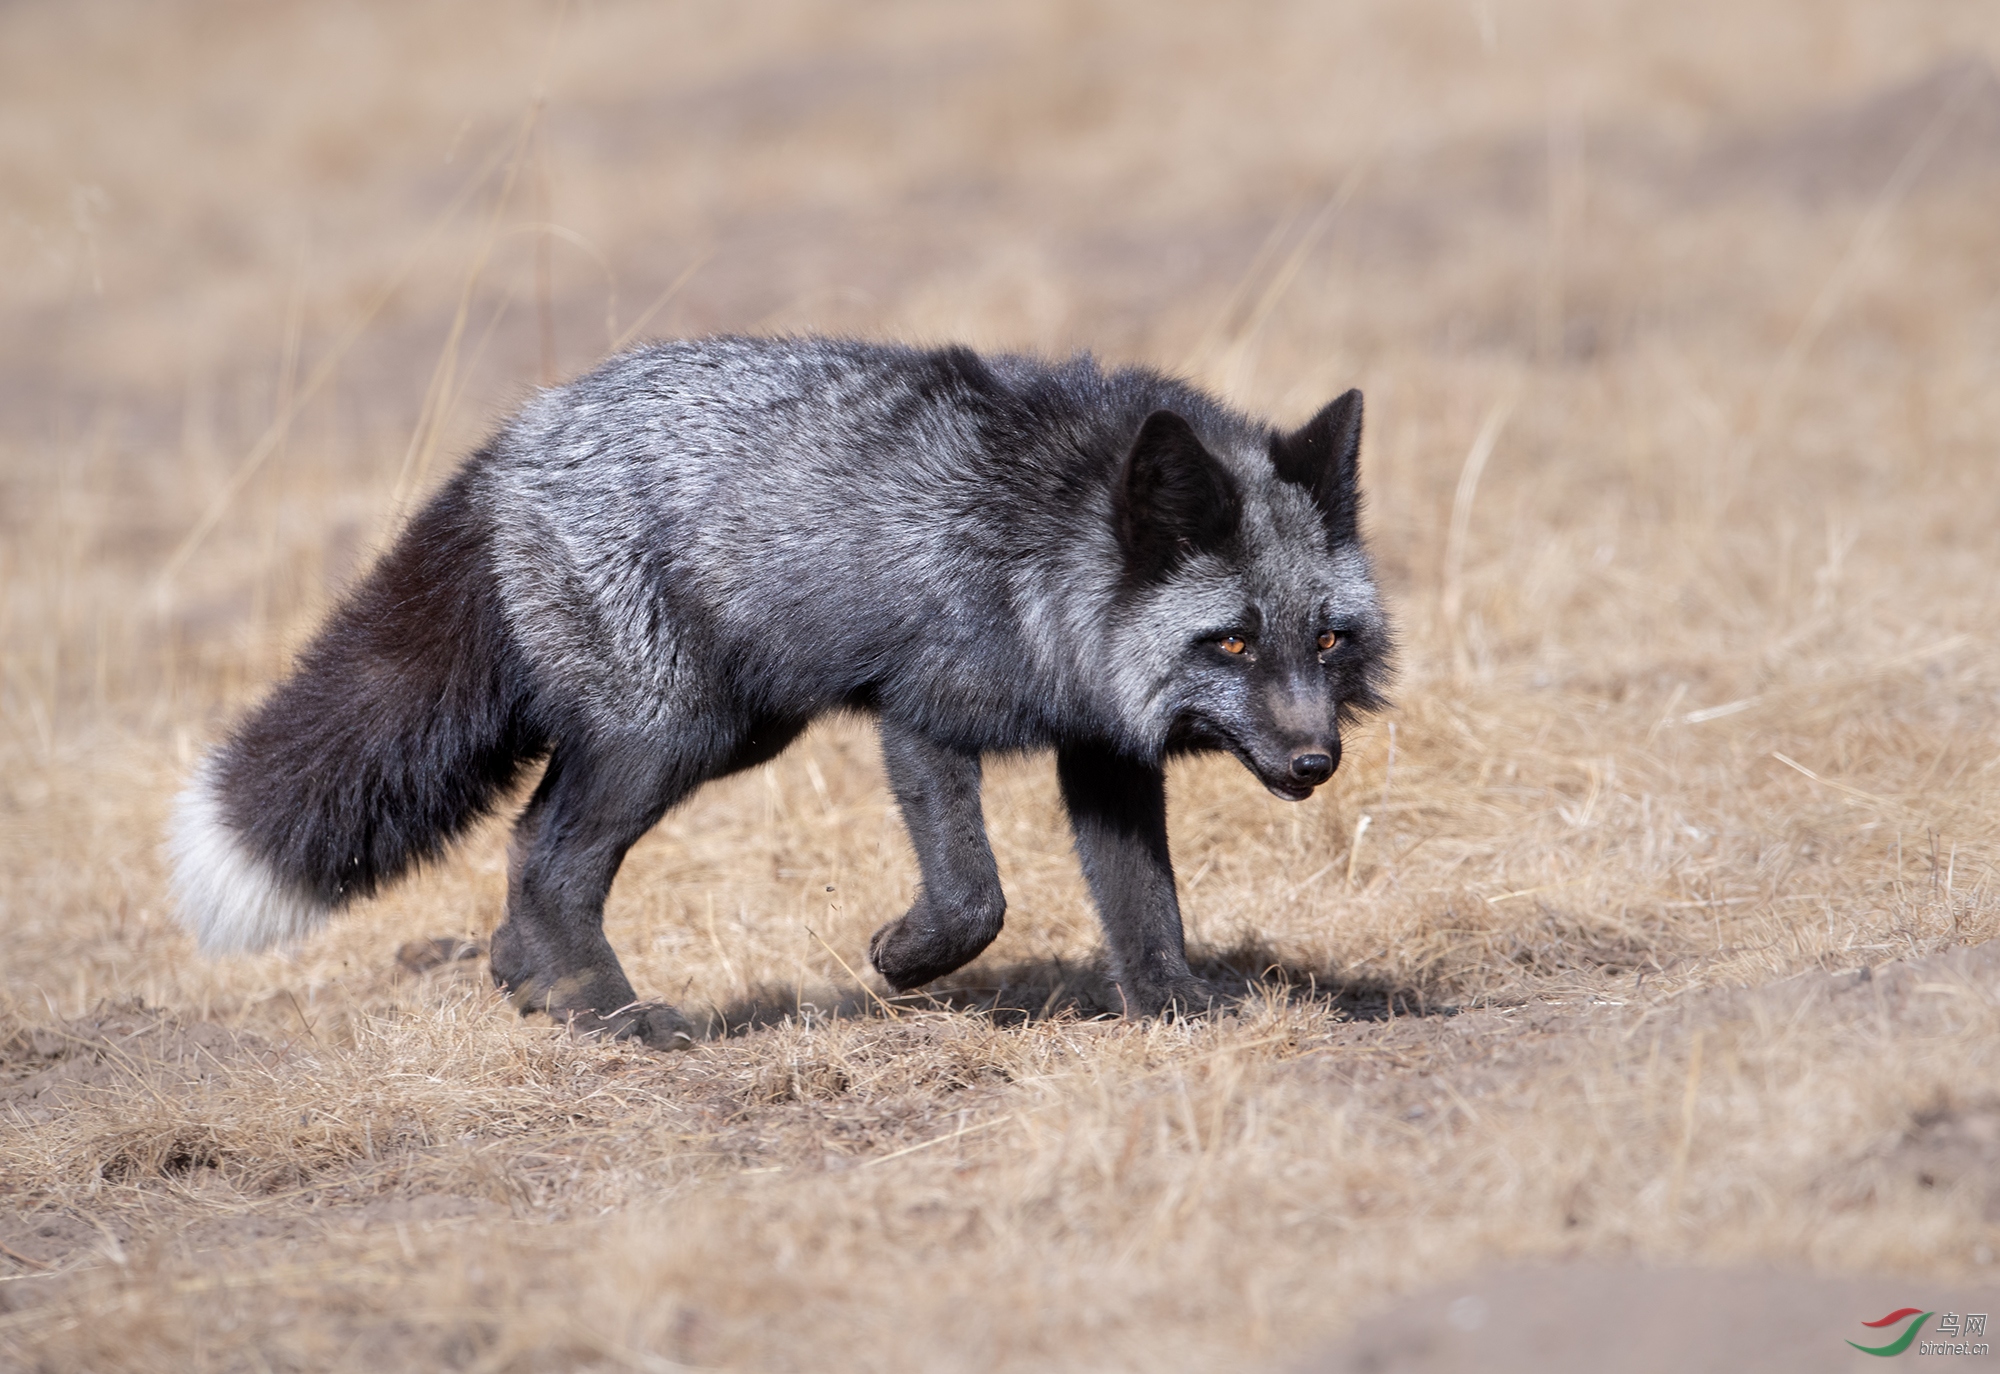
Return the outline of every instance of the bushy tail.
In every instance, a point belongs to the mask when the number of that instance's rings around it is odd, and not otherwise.
[[[209,952],[258,949],[307,932],[350,899],[370,894],[442,849],[490,807],[546,742],[532,723],[527,673],[503,614],[485,518],[477,508],[470,467],[424,508],[391,551],[334,613],[288,678],[199,767],[177,803],[168,842],[181,918]]]

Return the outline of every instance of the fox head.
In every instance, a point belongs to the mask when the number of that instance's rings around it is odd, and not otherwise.
[[[1301,801],[1332,776],[1341,759],[1341,726],[1359,712],[1375,708],[1387,666],[1390,634],[1359,533],[1358,458],[1362,418],[1362,394],[1350,390],[1290,434],[1204,417],[1205,436],[1174,410],[1157,410],[1144,420],[1125,458],[1114,492],[1113,511],[1125,576],[1121,679],[1143,690],[1139,712],[1165,753],[1218,749],[1233,753],[1275,796]]]

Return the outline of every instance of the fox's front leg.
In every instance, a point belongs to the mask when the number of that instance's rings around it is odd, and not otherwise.
[[[1158,767],[1135,761],[1100,747],[1069,747],[1058,753],[1058,773],[1083,871],[1097,905],[1110,948],[1113,971],[1130,1014],[1198,1014],[1217,1000],[1214,990],[1191,972],[1186,961],[1183,931],[1168,848],[1164,772]]]
[[[982,771],[979,757],[937,745],[907,727],[885,718],[881,723],[882,746],[889,779],[901,807],[919,864],[922,882],[915,903],[905,915],[877,930],[868,949],[872,964],[897,990],[911,989],[957,969],[980,954],[1001,931],[1006,903],[986,834],[980,797]]]

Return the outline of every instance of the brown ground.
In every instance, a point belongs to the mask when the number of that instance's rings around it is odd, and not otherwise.
[[[1909,1327],[1908,1317],[1872,1331],[1864,1324],[1910,1308],[1913,1286],[1904,1280],[1848,1278],[1759,1268],[1657,1269],[1572,1263],[1479,1276],[1412,1296],[1368,1319],[1346,1341],[1299,1367],[1317,1374],[1590,1374],[1612,1369],[1622,1374],[1823,1374],[1884,1368],[1874,1351],[1893,1344]],[[1991,1317],[1992,1289],[1954,1291],[1926,1283],[1920,1296],[1935,1308],[1921,1318],[1906,1357],[1945,1356],[1962,1368],[1991,1368],[1991,1338],[1965,1340],[1965,1316],[1975,1310]],[[1952,1335],[1939,1336],[1946,1311],[1954,1316]]]
[[[2000,652],[1994,528],[2000,527],[2000,36],[1984,3],[1382,3],[1329,6],[399,6],[20,4],[0,8],[0,904],[0,1364],[36,1369],[1327,1368],[1499,1368],[1551,1323],[1595,1339],[1609,1326],[1721,1340],[1754,1326],[1836,1369],[1874,1302],[1965,1310],[2000,1290]],[[1011,920],[990,954],[935,993],[882,1005],[848,971],[915,881],[865,725],[826,725],[763,771],[705,790],[634,852],[608,915],[636,984],[707,1018],[712,1038],[674,1059],[579,1043],[496,1005],[477,960],[398,961],[405,941],[483,935],[498,918],[502,828],[289,954],[202,962],[166,912],[156,838],[176,781],[424,492],[530,384],[580,368],[626,334],[817,328],[1101,355],[1174,367],[1287,422],[1351,383],[1368,390],[1370,525],[1405,640],[1396,712],[1356,732],[1336,784],[1288,808],[1225,760],[1178,767],[1170,783],[1183,897],[1207,972],[1247,991],[1236,1013],[1195,1027],[1100,1020],[1108,999],[1045,760],[1001,763],[987,788]],[[1516,1324],[1452,1324],[1453,1303],[1478,1295]]]

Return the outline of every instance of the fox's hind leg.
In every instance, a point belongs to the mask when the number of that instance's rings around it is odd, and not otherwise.
[[[899,801],[919,863],[922,881],[916,902],[904,916],[880,928],[870,940],[870,962],[897,989],[913,988],[963,966],[987,947],[1003,927],[1005,900],[986,834],[980,798],[982,769],[978,756],[942,747],[886,718],[881,723],[882,747],[891,785]]]
[[[1215,991],[1191,972],[1186,961],[1183,930],[1167,842],[1164,771],[1102,748],[1070,747],[1058,752],[1058,773],[1081,865],[1107,933],[1114,975],[1131,1014],[1199,1014],[1217,1000]]]
[[[580,1031],[672,1049],[692,1044],[692,1031],[680,1014],[664,1004],[640,1002],[603,932],[603,905],[625,853],[671,806],[701,781],[707,771],[668,756],[656,743],[636,741],[613,746],[580,739],[559,744],[536,791],[516,825],[511,850],[507,916],[491,938],[491,964],[495,980],[510,992],[524,1011],[545,1011]]]

